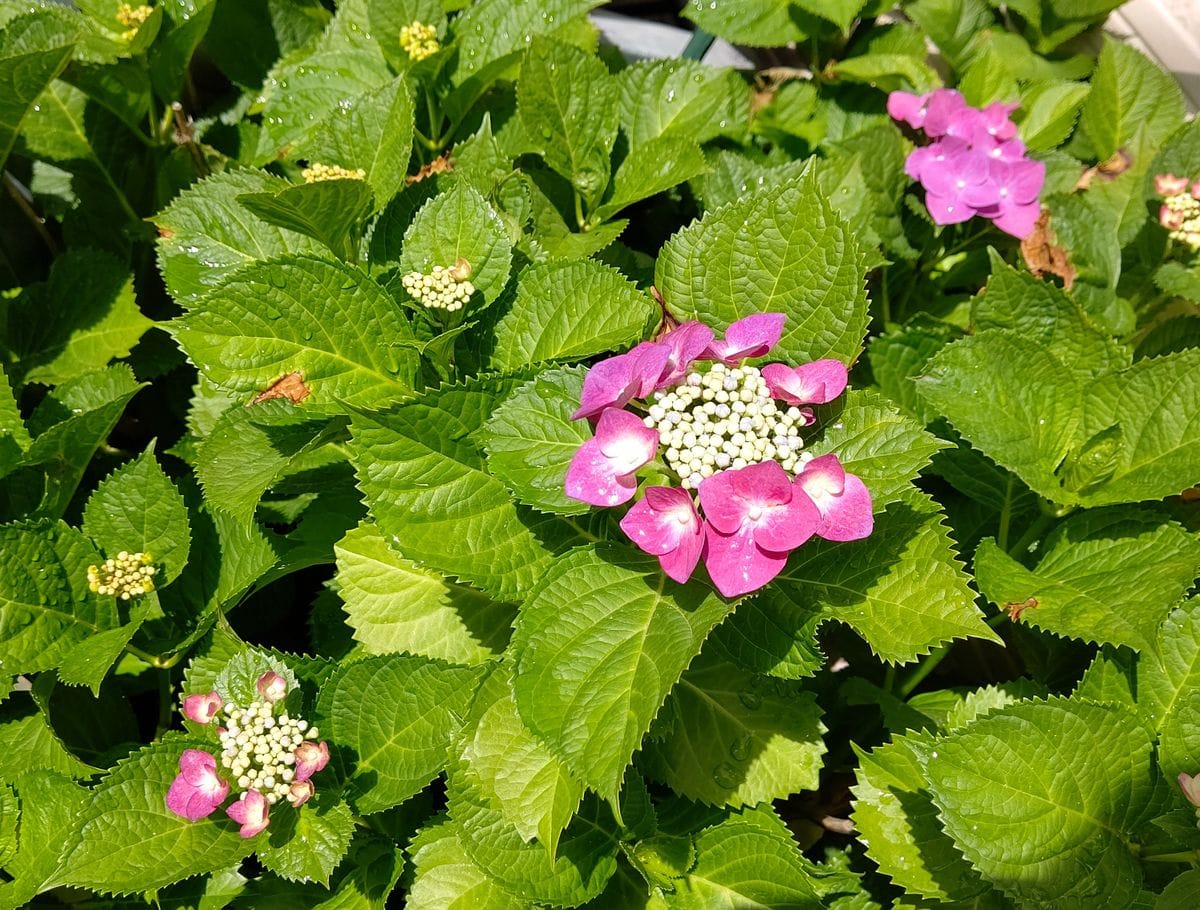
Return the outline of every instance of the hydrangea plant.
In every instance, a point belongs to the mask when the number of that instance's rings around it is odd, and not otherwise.
[[[697,30],[684,58],[636,61],[600,41],[592,0],[159,0],[146,4],[0,0],[0,553],[0,906],[647,908],[781,907],[1193,908],[1197,891],[1200,505],[1200,254],[1196,240],[1200,129],[1172,77],[1099,29],[1115,2],[724,0],[685,7]],[[769,67],[746,73],[695,60],[711,35],[740,45]]]

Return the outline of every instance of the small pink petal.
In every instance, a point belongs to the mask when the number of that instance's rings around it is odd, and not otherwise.
[[[591,417],[609,407],[621,407],[633,398],[641,380],[634,376],[633,370],[637,358],[627,353],[605,359],[593,365],[585,375],[581,396],[581,405],[572,415],[572,419]]]
[[[705,350],[704,359],[718,360],[732,367],[744,359],[764,356],[780,341],[786,317],[783,313],[761,313],[748,316],[734,322],[727,329],[724,339],[711,342]]]
[[[926,104],[926,114],[923,128],[928,136],[935,138],[945,135],[950,127],[953,118],[966,107],[965,101],[957,91],[946,89],[938,89],[931,94]]]
[[[329,750],[326,742],[322,741],[318,743],[310,741],[304,741],[294,751],[295,765],[295,771],[294,780],[304,782],[320,771],[329,763]]]
[[[608,458],[617,474],[631,473],[653,460],[659,444],[659,434],[657,430],[646,426],[638,416],[622,409],[610,408],[602,413],[597,425],[594,438],[598,441],[601,452]]]
[[[670,351],[666,367],[655,388],[662,389],[682,380],[692,362],[701,356],[714,338],[713,330],[700,322],[690,321],[681,324],[663,336],[660,343],[666,345]]]
[[[234,803],[227,807],[226,812],[229,817],[240,825],[239,834],[244,838],[254,837],[269,826],[269,805],[263,794],[256,789],[252,789],[243,793]]]
[[[780,399],[790,405],[825,404],[837,398],[845,389],[848,379],[848,371],[843,363],[834,359],[823,359],[793,368],[780,364],[771,364],[762,368],[761,372],[773,397]]]
[[[173,781],[166,796],[166,805],[170,811],[191,821],[209,816],[228,794],[229,785],[217,775],[215,758],[209,753],[199,750],[185,750],[180,757],[180,771]]]
[[[856,540],[869,536],[873,529],[873,512],[871,495],[859,477],[846,472],[834,453],[815,458],[806,464],[795,480],[795,485],[812,503],[821,518],[815,534],[825,539],[836,541]]]
[[[290,786],[287,796],[288,801],[293,806],[298,808],[310,799],[315,793],[315,787],[311,780],[293,781]]]
[[[631,374],[636,382],[633,398],[645,398],[659,386],[663,376],[668,370],[672,351],[670,345],[654,342],[641,342],[628,353],[632,361]]]
[[[214,691],[207,694],[196,694],[185,696],[182,709],[184,715],[190,720],[198,724],[207,725],[216,717],[222,706],[222,700],[218,693]]]
[[[926,114],[926,104],[929,98],[929,94],[917,95],[900,91],[894,91],[889,94],[887,101],[887,110],[890,117],[895,120],[904,122],[914,129],[919,129],[923,126]]]
[[[636,478],[632,475],[618,475],[614,472],[610,460],[601,452],[598,440],[593,438],[582,445],[572,458],[565,477],[564,492],[571,498],[597,506],[611,507],[630,501],[636,492]]]
[[[1193,806],[1200,808],[1200,774],[1196,775],[1189,775],[1186,773],[1180,773],[1178,779],[1179,785],[1184,795]]]
[[[746,506],[747,510],[754,507],[765,508],[774,505],[787,503],[791,499],[792,493],[790,481],[786,471],[773,460],[760,463],[752,464],[740,469],[723,472],[731,475],[735,494]]]
[[[725,597],[732,598],[757,590],[771,581],[784,569],[788,554],[766,551],[755,543],[752,528],[745,528],[731,535],[722,534],[710,524],[706,526],[705,554],[704,558],[707,571],[718,591]]]
[[[706,521],[723,534],[735,534],[744,524],[746,509],[734,487],[733,479],[735,471],[727,469],[702,480],[699,487],[699,495]]]
[[[930,192],[926,192],[926,205],[934,222],[940,225],[960,223],[968,220],[975,215],[975,209],[963,201],[949,197],[940,197]]]
[[[620,522],[620,526],[634,543],[645,552],[658,556],[664,572],[670,577],[682,583],[687,581],[700,558],[704,540],[703,527],[690,496],[682,489],[667,487],[648,487],[644,498],[633,506]]]
[[[765,550],[785,554],[799,547],[816,533],[821,524],[821,515],[807,496],[797,495],[795,491],[787,503],[763,509],[761,516],[753,525],[753,536],[756,544]]]
[[[1033,230],[1041,214],[1040,204],[1036,200],[1028,204],[1011,206],[1003,210],[993,221],[996,226],[1007,233],[1021,239],[1026,238]]]
[[[286,696],[287,684],[285,678],[273,671],[268,671],[259,678],[256,683],[256,688],[260,695],[268,702],[273,704]]]
[[[1163,196],[1172,196],[1180,194],[1186,191],[1188,187],[1188,178],[1176,177],[1172,174],[1164,174],[1156,175],[1154,179],[1155,190],[1158,195]]]

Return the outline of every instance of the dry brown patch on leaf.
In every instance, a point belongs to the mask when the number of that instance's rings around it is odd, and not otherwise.
[[[424,165],[414,174],[405,177],[405,186],[410,186],[434,175],[453,171],[453,163],[449,149],[443,155]]]
[[[311,393],[311,389],[304,382],[302,372],[293,372],[284,375],[259,394],[251,401],[251,405],[274,399],[285,398],[294,404],[298,404],[304,401]]]
[[[1196,486],[1182,491],[1180,495],[1181,500],[1186,503],[1200,502],[1200,486]]]
[[[1132,156],[1125,149],[1120,149],[1107,160],[1084,170],[1077,182],[1075,188],[1077,190],[1086,190],[1094,179],[1098,177],[1107,180],[1112,180],[1130,168],[1133,162]]]
[[[168,228],[159,226],[158,231],[159,238],[170,239],[175,236],[175,232]]]
[[[1031,597],[1022,602],[1010,602],[1005,604],[1004,608],[1007,612],[1010,620],[1014,622],[1018,621],[1025,611],[1039,607],[1039,602],[1035,597]]]
[[[1050,213],[1048,209],[1043,208],[1032,232],[1025,238],[1021,240],[1020,247],[1025,262],[1031,273],[1040,278],[1047,274],[1053,274],[1062,279],[1065,288],[1070,290],[1078,273],[1070,264],[1068,252],[1062,247],[1055,243],[1053,233],[1050,228]]]

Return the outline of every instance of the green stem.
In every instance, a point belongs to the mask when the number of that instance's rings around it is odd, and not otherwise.
[[[950,645],[944,645],[934,650],[922,660],[913,672],[900,684],[897,694],[902,698],[906,699],[912,692],[950,653]]]
[[[896,673],[895,665],[890,664],[886,668],[883,686],[884,691],[890,693],[895,689]]]
[[[997,540],[999,547],[1008,553],[1008,541],[1012,511],[1013,494],[1015,485],[1015,478],[1012,474],[1007,479],[1004,502],[1001,510]]]
[[[58,246],[46,226],[45,220],[36,212],[25,194],[25,188],[10,172],[4,171],[4,182],[10,196],[42,240],[51,254],[56,257],[59,253]]]
[[[584,215],[582,198],[577,190],[573,190],[574,194],[574,204],[577,223],[580,230],[586,232],[589,226]]]
[[[1041,537],[1046,530],[1057,520],[1053,515],[1041,514],[1025,531],[1010,548],[1005,548],[1010,555],[1024,553],[1033,542]]]
[[[170,727],[173,715],[173,704],[171,678],[170,669],[163,669],[158,672],[159,694],[160,701],[159,706],[159,715],[156,735],[156,739],[164,733]]]
[[[880,289],[881,315],[885,331],[892,321],[890,296],[888,286],[888,270],[885,265],[881,270],[880,275]]]
[[[1200,851],[1193,850],[1156,854],[1145,854],[1140,857],[1143,861],[1150,862],[1189,863],[1195,864],[1200,861]]]

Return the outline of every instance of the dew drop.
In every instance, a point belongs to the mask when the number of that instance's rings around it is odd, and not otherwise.
[[[733,742],[730,747],[730,756],[736,761],[743,762],[749,759],[753,740],[750,734],[746,734],[745,736]]]
[[[751,689],[747,688],[739,691],[738,697],[742,704],[749,710],[756,710],[760,708],[762,703],[762,699],[760,694]]]
[[[712,776],[715,783],[723,789],[733,789],[737,787],[741,780],[741,776],[737,768],[728,762],[722,762],[714,768]]]

